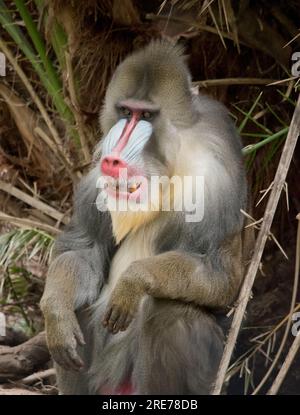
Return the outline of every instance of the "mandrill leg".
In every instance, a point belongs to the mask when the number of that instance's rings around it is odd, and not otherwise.
[[[140,343],[133,373],[133,381],[139,394],[191,394],[204,395],[210,393],[211,386],[215,378],[223,350],[223,333],[213,317],[199,308],[174,301],[154,299],[150,298],[145,307],[148,307],[140,327],[141,332]]]
[[[88,380],[88,375],[84,370],[80,370],[80,372],[73,371],[71,370],[67,370],[63,368],[57,364],[55,364],[58,388],[61,395],[89,395]]]

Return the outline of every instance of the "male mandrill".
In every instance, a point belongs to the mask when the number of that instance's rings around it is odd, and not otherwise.
[[[80,183],[76,192],[74,214],[70,224],[56,242],[41,304],[45,319],[48,345],[56,365],[59,392],[65,394],[209,394],[216,374],[223,350],[224,335],[218,318],[236,299],[243,276],[242,234],[244,218],[240,210],[246,208],[246,181],[239,138],[225,108],[210,97],[192,94],[190,75],[179,47],[165,42],[156,41],[127,58],[118,67],[108,87],[101,115],[101,127],[104,135],[95,152],[94,165],[90,172]],[[166,197],[166,186],[160,186],[159,196],[154,201],[144,202],[152,176],[172,178],[203,177],[203,215],[198,221],[188,220],[185,207],[179,210],[175,184]],[[128,210],[112,209],[113,201],[128,202]],[[169,198],[173,203],[173,208],[163,209],[162,202]],[[97,184],[104,176],[108,184],[101,189]],[[143,205],[143,210],[130,209],[131,203]],[[101,209],[102,203],[107,203],[108,209]],[[191,185],[190,192],[196,191],[195,185]],[[122,176],[126,171],[127,179]]]

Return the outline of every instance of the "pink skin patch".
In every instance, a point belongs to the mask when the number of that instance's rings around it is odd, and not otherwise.
[[[132,201],[139,202],[141,194],[141,187],[140,187],[135,191],[131,193],[127,191],[122,191],[115,189],[117,188],[112,188],[108,187],[106,190],[106,191],[109,196],[114,198],[127,200]]]
[[[130,202],[138,203],[142,203],[148,200],[148,195],[149,197],[148,190],[149,192],[148,185],[148,180],[142,175],[133,175],[129,177],[125,176],[119,177],[125,180],[123,182],[111,181],[110,177],[107,178],[107,185],[105,188],[106,193],[111,197],[115,199],[119,199],[126,200]],[[128,186],[129,184],[129,188],[135,186],[136,190],[131,191],[127,190]]]
[[[110,176],[115,178],[119,178],[119,173],[121,169],[127,169],[128,165],[118,156],[118,153],[112,153],[111,155],[104,157],[101,163],[101,170],[104,175]]]
[[[125,382],[115,390],[109,388],[104,386],[105,387],[100,388],[99,393],[101,395],[134,395],[136,392],[132,384],[129,380]]]

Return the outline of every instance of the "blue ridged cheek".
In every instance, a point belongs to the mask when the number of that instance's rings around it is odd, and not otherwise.
[[[121,153],[121,157],[129,163],[133,161],[142,151],[145,145],[151,136],[153,131],[153,128],[151,123],[147,121],[141,120],[137,124],[132,133],[126,146]]]
[[[140,120],[137,124],[134,129],[125,148],[121,152],[121,158],[129,162],[134,160],[141,152],[152,134],[153,130],[152,124],[149,122],[144,120]],[[112,127],[103,141],[102,148],[102,156],[106,156],[112,153],[113,149],[117,144],[120,137],[123,131],[127,121],[126,119],[121,119]]]
[[[112,127],[106,136],[103,141],[102,148],[102,155],[105,156],[109,155],[117,144],[118,141],[123,131],[126,124],[127,119],[121,119]]]

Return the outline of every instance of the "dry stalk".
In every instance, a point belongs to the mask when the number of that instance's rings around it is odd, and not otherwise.
[[[69,218],[64,214],[60,212],[54,208],[39,200],[29,195],[12,185],[1,180],[0,181],[0,190],[4,191],[9,194],[17,198],[27,204],[35,208],[40,210],[49,216],[53,218],[59,222],[66,224],[69,222]]]
[[[77,98],[76,93],[73,70],[70,53],[66,51],[65,55],[67,74],[67,78],[68,86],[73,113],[75,118],[81,145],[84,157],[85,162],[90,162],[90,154],[85,133],[84,122],[81,115]]]
[[[231,85],[267,85],[273,82],[277,82],[277,81],[273,79],[261,78],[226,78],[222,79],[211,79],[200,81],[192,82],[193,86],[197,86],[205,88],[210,87],[220,86]]]
[[[284,185],[300,131],[300,94],[296,106],[293,116],[286,141],[284,146],[279,164],[277,169],[272,188],[264,215],[263,221],[256,242],[252,260],[250,264],[242,286],[232,324],[225,347],[223,355],[212,394],[217,395],[221,393],[227,370],[236,341],[251,292],[252,288],[261,260],[265,245],[269,235],[271,226],[281,193],[282,189]]]
[[[279,371],[272,385],[266,395],[276,395],[289,369],[300,346],[300,332],[298,334],[293,342],[291,347],[286,358]],[[299,277],[300,259],[300,214],[297,215],[298,224],[297,237],[296,252],[295,275],[295,281],[299,282],[298,281]],[[289,317],[291,320],[291,312]],[[295,294],[295,296],[297,292],[297,288]]]
[[[61,233],[59,229],[47,224],[39,222],[29,219],[12,216],[8,215],[3,212],[0,211],[0,221],[7,222],[19,227],[27,227],[35,229],[39,229],[51,234],[57,235]]]
[[[10,62],[16,72],[23,83],[42,116],[53,137],[57,150],[57,152],[66,169],[72,177],[73,176],[72,172],[73,166],[68,155],[66,153],[64,149],[63,144],[59,135],[42,102],[34,90],[29,80],[26,75],[9,49],[6,45],[5,42],[0,39],[0,48],[4,53]],[[53,145],[50,150],[54,151]],[[53,153],[56,154],[56,152]]]

